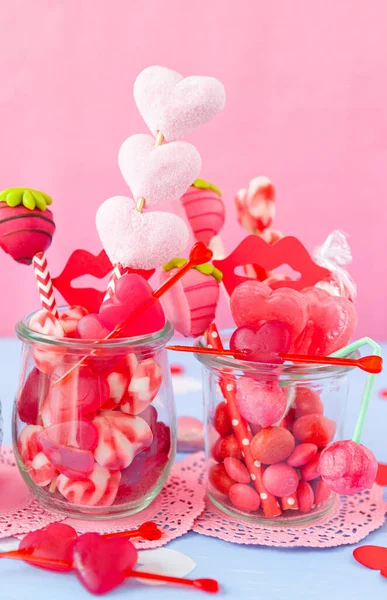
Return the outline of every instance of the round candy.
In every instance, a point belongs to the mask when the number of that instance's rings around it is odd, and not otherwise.
[[[286,409],[286,393],[279,385],[278,381],[258,381],[248,377],[243,377],[238,380],[236,397],[239,410],[242,416],[248,421],[263,427],[268,427],[279,421],[283,415]]]
[[[214,426],[216,430],[221,436],[225,436],[229,435],[233,433],[233,429],[230,418],[228,413],[227,406],[225,402],[221,402],[216,408],[215,412],[214,421]]]
[[[268,492],[279,497],[292,495],[296,491],[299,482],[299,478],[295,469],[283,463],[279,463],[277,464],[271,465],[266,468],[263,474],[263,483]]]
[[[214,464],[209,470],[209,476],[208,474],[209,481],[217,490],[223,494],[227,495],[230,489],[235,483],[235,482],[228,474],[223,464]]]
[[[261,362],[276,363],[282,363],[285,361],[277,355],[280,353],[288,353],[291,342],[291,337],[288,327],[283,323],[279,321],[267,321],[258,327],[246,326],[238,327],[233,333],[230,340],[230,349],[236,351],[248,351],[248,360]]]
[[[221,458],[224,459],[228,457],[232,457],[240,459],[242,458],[241,450],[240,450],[236,436],[232,434],[223,438],[220,443],[219,448]]]
[[[314,502],[314,494],[313,489],[310,484],[306,481],[300,481],[297,490],[297,496],[299,507],[299,511],[303,513],[308,513],[312,509]]]
[[[350,495],[371,488],[375,480],[378,467],[377,462],[372,452],[367,448],[361,444],[357,444],[350,440],[344,440],[336,442],[325,448],[321,454],[319,468],[321,476],[331,489],[339,494]]]
[[[256,435],[254,437],[251,443],[251,451],[254,458],[264,464],[272,464],[282,462],[292,453],[295,445],[294,437],[289,431],[282,427],[268,427],[270,428],[263,429]]]
[[[320,414],[309,414],[303,416],[295,422],[293,429],[293,433],[295,437],[299,442],[312,443],[320,447],[325,447],[334,437],[336,430],[336,426],[335,422]]]
[[[296,387],[296,396],[294,402],[295,414],[296,418],[298,418],[308,414],[323,414],[323,404],[318,394],[313,390],[309,388],[301,386],[303,387]]]
[[[304,465],[307,463],[316,455],[318,448],[315,444],[307,443],[302,443],[296,447],[292,453],[287,460],[287,464],[293,467],[299,467]]]
[[[227,457],[224,461],[224,466],[227,473],[235,482],[240,483],[246,484],[250,483],[251,479],[249,472],[245,465],[239,460],[235,458],[231,457]]]
[[[301,468],[301,478],[305,481],[311,481],[318,478],[320,474],[319,471],[319,464],[321,453],[317,453],[310,461]]]
[[[328,485],[323,479],[319,478],[319,479],[312,482],[314,492],[315,504],[318,505],[328,500],[331,495],[332,491]]]
[[[258,510],[260,506],[260,496],[254,489],[247,485],[242,483],[238,483],[229,488],[229,497],[232,504],[239,510],[247,512],[254,512]]]

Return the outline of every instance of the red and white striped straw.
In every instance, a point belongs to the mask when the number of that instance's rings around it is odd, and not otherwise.
[[[54,289],[48,268],[47,258],[44,252],[38,252],[33,258],[32,262],[33,264],[35,277],[41,301],[42,307],[56,317],[58,317],[58,311],[54,293]]]
[[[126,274],[127,268],[119,264],[116,264],[111,274],[106,291],[103,301],[104,302],[111,298],[115,292],[115,287],[116,281]]]
[[[282,512],[280,505],[275,496],[269,493],[264,486],[262,480],[263,472],[263,468],[260,462],[255,460],[251,452],[250,443],[253,437],[251,430],[246,420],[241,416],[237,407],[236,396],[236,378],[230,375],[222,375],[220,382],[220,387],[226,403],[228,412],[237,441],[246,465],[249,471],[251,479],[256,489],[260,496],[262,508],[265,516],[269,518],[279,516]],[[223,347],[217,328],[215,324],[211,324],[206,333],[206,341],[208,346],[222,351]]]

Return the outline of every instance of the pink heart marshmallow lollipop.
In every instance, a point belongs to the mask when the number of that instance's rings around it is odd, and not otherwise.
[[[224,108],[226,96],[223,85],[216,78],[201,76],[192,76],[185,78],[177,72],[161,66],[152,66],[143,70],[138,76],[134,85],[134,98],[141,115],[147,125],[155,136],[160,131],[168,141],[180,138],[215,117]]]

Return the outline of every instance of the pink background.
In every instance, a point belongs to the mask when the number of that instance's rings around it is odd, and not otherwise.
[[[236,221],[233,204],[234,192],[259,173],[269,176],[277,187],[277,228],[300,237],[310,251],[337,227],[349,232],[354,258],[351,271],[359,286],[359,333],[387,339],[387,321],[384,317],[387,286],[383,265],[385,252],[387,169],[387,68],[386,35],[387,3],[382,0],[199,0],[190,3],[175,0],[0,0],[1,45],[0,60],[0,188],[21,185],[39,188],[53,195],[57,232],[48,254],[53,276],[59,273],[72,250],[79,246],[98,253],[100,246],[94,225],[95,210],[106,197],[128,192],[117,165],[117,153],[122,141],[132,133],[147,131],[131,98],[134,76],[147,65],[162,64],[186,74],[214,75],[223,81],[229,97],[223,114],[188,138],[198,147],[203,159],[203,176],[222,188],[229,212],[223,236],[230,251],[244,235]],[[11,334],[16,319],[39,304],[31,269],[20,266],[2,252],[0,259],[3,291],[0,320],[0,333]],[[218,322],[225,325],[229,320],[225,303]]]

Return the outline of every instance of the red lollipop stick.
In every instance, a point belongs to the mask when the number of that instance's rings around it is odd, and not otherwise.
[[[210,593],[217,593],[219,590],[219,585],[217,581],[213,579],[195,579],[193,580],[164,575],[158,574],[147,573],[133,570],[127,570],[126,573],[127,577],[132,577],[151,580],[182,585],[195,588]]]
[[[149,541],[157,540],[162,537],[162,531],[158,528],[156,524],[152,522],[145,522],[136,530],[120,532],[116,532],[102,535],[106,539],[117,537],[122,537],[126,539],[130,539],[140,537]]]
[[[56,566],[69,568],[67,567],[71,566],[67,562],[54,559],[39,557],[31,556],[27,549],[23,550],[19,550],[4,552],[0,553],[0,558],[7,558],[11,559],[27,561],[38,566]]]

